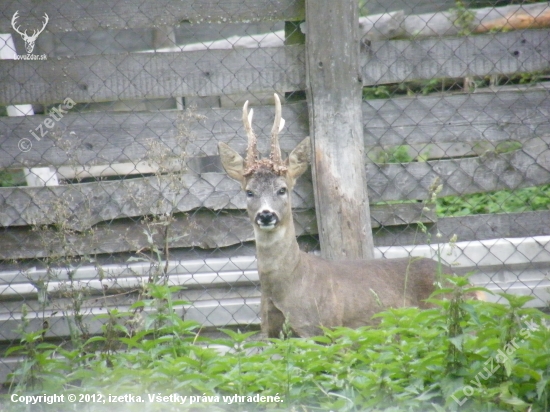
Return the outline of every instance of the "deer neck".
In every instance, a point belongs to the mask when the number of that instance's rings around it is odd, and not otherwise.
[[[269,281],[269,279],[275,279],[279,280],[294,277],[293,273],[300,261],[301,253],[296,239],[293,221],[291,224],[283,225],[275,231],[264,231],[254,226],[259,273],[262,282]],[[276,283],[281,284],[281,282]]]

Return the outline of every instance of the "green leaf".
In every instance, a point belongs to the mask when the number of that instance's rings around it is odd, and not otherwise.
[[[461,352],[463,351],[463,347],[464,335],[462,334],[451,338],[449,338],[449,341]]]
[[[434,296],[436,296],[442,294],[449,294],[453,292],[453,289],[451,288],[441,288],[432,292],[431,297]]]
[[[525,408],[526,407],[530,406],[530,405],[517,397],[512,395],[508,393],[505,393],[500,396],[501,401],[509,405],[521,407]]]
[[[544,393],[549,382],[549,380],[547,379],[541,379],[541,380],[537,382],[536,386],[537,394],[537,398],[539,401],[541,400]]]
[[[189,301],[183,300],[176,300],[171,302],[173,306],[178,306],[189,305],[190,303]]]
[[[218,330],[224,333],[230,337],[237,343],[241,343],[243,342],[251,336],[252,336],[258,333],[257,331],[242,333],[240,331],[236,332],[229,329],[219,328]]]
[[[431,405],[435,410],[437,412],[447,412],[446,409],[439,405],[434,403],[431,403]]]
[[[140,300],[135,302],[130,306],[130,310],[137,309],[137,308],[146,307],[146,303],[144,301]]]
[[[7,349],[5,353],[5,356],[7,356],[15,352],[22,351],[20,352],[24,352],[25,348],[25,346],[23,345],[16,345],[18,346],[13,346]]]
[[[101,336],[95,336],[90,338],[85,342],[84,346],[94,342],[105,342],[105,337]]]
[[[315,336],[311,338],[314,342],[315,342],[323,344],[329,344],[333,341],[332,340],[330,337],[326,336]]]
[[[514,295],[502,292],[496,294],[498,294],[506,299],[507,299],[512,309],[513,308],[519,308],[523,306],[528,302],[534,299],[536,299],[532,296],[522,296]]]

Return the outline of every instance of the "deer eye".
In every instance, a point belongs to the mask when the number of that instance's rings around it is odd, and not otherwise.
[[[280,195],[285,195],[287,193],[287,189],[286,188],[282,188],[278,190],[277,194]]]
[[[246,195],[249,199],[250,198],[254,197],[254,193],[250,190],[246,190]]]

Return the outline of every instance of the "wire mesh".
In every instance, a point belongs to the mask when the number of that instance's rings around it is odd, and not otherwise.
[[[304,23],[299,2],[258,2],[271,10],[250,10],[248,3],[230,2],[234,10],[205,11],[197,1],[177,8],[174,1],[145,2],[136,14],[127,6],[110,5],[106,14],[77,2],[72,6],[53,1],[37,8],[22,0],[3,3],[0,42],[0,187],[0,313],[2,317],[0,340],[6,349],[20,340],[23,324],[29,331],[43,330],[44,338],[63,342],[100,333],[103,322],[96,317],[111,310],[130,311],[150,282],[182,286],[173,298],[189,302],[178,306],[180,316],[198,321],[208,330],[226,326],[257,330],[260,294],[252,231],[239,185],[225,175],[216,150],[220,140],[243,153],[247,143],[240,117],[246,99],[255,108],[254,125],[263,154],[273,121],[273,91],[284,97],[283,114],[287,124],[281,134],[281,148],[286,154],[309,133],[304,38],[309,22]],[[360,2],[361,63],[366,164],[375,242],[379,256],[425,255],[433,257],[438,245],[455,248],[441,255],[459,271],[476,271],[472,281],[496,291],[535,295],[534,305],[547,306],[550,258],[550,124],[548,3],[515,3],[393,2]],[[303,250],[319,250],[311,178],[304,175],[293,194],[297,232]],[[11,366],[4,361],[3,380]]]

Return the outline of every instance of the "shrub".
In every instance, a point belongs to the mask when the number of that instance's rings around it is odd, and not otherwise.
[[[511,304],[505,305],[463,299],[469,291],[463,278],[452,278],[453,288],[442,291],[453,295],[452,301],[432,299],[438,308],[423,310],[412,308],[391,309],[377,315],[380,319],[379,326],[356,329],[337,328],[311,339],[286,339],[252,340],[254,332],[242,333],[224,329],[225,339],[209,339],[199,336],[197,324],[183,320],[173,313],[173,306],[182,302],[171,302],[169,296],[173,290],[165,286],[155,288],[152,301],[138,302],[134,307],[157,306],[158,301],[168,302],[168,307],[144,320],[145,329],[132,331],[122,325],[125,314],[114,313],[105,327],[111,329],[109,336],[91,337],[81,349],[67,350],[40,341],[40,333],[25,334],[20,345],[9,350],[26,356],[26,361],[14,375],[10,393],[2,400],[7,410],[27,410],[24,404],[10,402],[10,395],[72,394],[88,402],[79,405],[93,411],[115,406],[110,400],[115,399],[130,401],[139,395],[144,402],[126,402],[124,411],[183,410],[345,410],[426,411],[461,410],[484,411],[547,410],[550,406],[550,333],[547,326],[549,316],[536,309],[521,307],[530,298],[504,295]],[[66,402],[62,404],[40,404],[40,411],[74,410],[75,403]],[[106,340],[116,340],[118,351],[105,350]],[[175,393],[187,399],[175,398]]]

